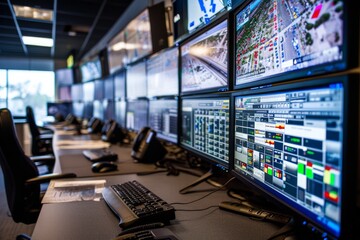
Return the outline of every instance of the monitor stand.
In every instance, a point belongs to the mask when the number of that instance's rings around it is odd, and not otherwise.
[[[189,193],[194,191],[189,191],[189,190],[203,182],[207,181],[210,184],[218,188],[222,186],[222,184],[210,179],[212,178],[220,175],[220,171],[223,175],[224,171],[222,170],[221,170],[217,167],[213,166],[210,170],[203,175],[187,186],[179,190],[179,193],[184,194]]]

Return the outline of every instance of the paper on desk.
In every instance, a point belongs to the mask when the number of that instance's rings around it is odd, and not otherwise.
[[[94,201],[98,201],[102,198],[102,194],[106,180],[80,180],[72,181],[56,180],[52,180],[49,185],[47,190],[43,198],[42,203],[57,203],[64,202],[83,201],[87,201],[91,200]]]
[[[91,149],[108,148],[110,147],[110,143],[102,141],[103,140],[58,140],[56,143],[57,147],[60,149]]]

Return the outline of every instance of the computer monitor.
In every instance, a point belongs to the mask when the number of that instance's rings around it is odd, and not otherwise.
[[[102,120],[106,120],[104,118],[104,107],[102,101],[103,100],[97,100],[93,101],[93,117],[95,117]]]
[[[116,118],[115,109],[115,102],[112,100],[106,99],[103,101],[104,115],[104,119],[107,120],[114,119]]]
[[[199,35],[181,45],[181,92],[182,94],[207,91],[223,91],[228,89],[228,23],[227,19],[221,19],[221,21],[217,21]]]
[[[73,84],[74,80],[74,74],[73,69],[65,68],[61,69],[57,69],[55,72],[55,79],[58,86],[69,85]]]
[[[358,66],[358,44],[359,26],[354,24],[358,24],[358,20],[353,20],[352,1],[324,1],[320,0],[310,1],[286,1],[279,2],[260,0],[253,0],[241,5],[235,13],[235,50],[234,61],[235,71],[234,88],[268,85],[278,81],[288,80],[294,78],[314,75],[343,70],[352,65]],[[352,57],[350,52],[355,52],[356,56]]]
[[[72,85],[71,86],[71,97],[72,101],[83,101],[83,88],[82,84],[74,84]]]
[[[108,59],[109,71],[111,75],[112,74],[118,70],[119,70],[127,65],[128,60],[126,47],[125,36],[124,30],[123,30],[117,34],[109,43],[107,48],[108,54],[107,53]]]
[[[84,105],[83,119],[87,119],[88,120],[92,118],[93,116],[94,106],[93,102],[85,102]]]
[[[70,101],[72,100],[71,91],[71,86],[60,86],[58,89],[58,100],[63,101]]]
[[[94,100],[100,100],[104,99],[104,81],[100,79],[99,80],[95,80],[94,83],[95,84],[94,89]]]
[[[145,61],[141,61],[137,63],[128,67],[126,73],[126,95],[127,99],[135,99],[141,97],[146,97],[147,95],[147,91],[146,70],[146,63]]]
[[[114,75],[114,89],[115,87],[114,98],[117,100],[123,100],[123,102],[126,98],[126,71],[124,70],[119,72]]]
[[[104,80],[104,99],[109,99],[113,100],[114,98],[114,77],[112,76],[110,76],[105,79]]]
[[[98,79],[102,77],[102,73],[101,62],[99,56],[96,56],[86,61],[80,65],[81,76],[81,80],[82,82],[86,82],[91,80]]]
[[[359,95],[351,89],[359,89],[359,76],[354,77],[343,76],[289,83],[254,91],[243,91],[234,94],[234,120],[235,126],[234,141],[234,174],[290,208],[303,219],[304,225],[330,239],[349,239],[356,235],[351,220],[355,213],[359,182],[356,177],[358,173],[358,149]]]
[[[183,97],[181,101],[181,120],[179,142],[181,146],[206,160],[212,164],[212,169],[195,183],[182,189],[182,192],[213,176],[219,168],[224,171],[229,171],[229,136],[230,118],[229,114],[230,110],[230,98],[228,94],[197,96],[187,97]]]
[[[56,117],[60,115],[61,116],[64,118],[70,113],[72,113],[72,103],[70,102],[47,102],[47,115],[50,116]]]
[[[118,124],[122,127],[125,128],[126,126],[126,102],[124,101],[116,101],[115,104],[115,119]]]
[[[92,82],[87,82],[83,83],[83,99],[85,102],[92,101],[94,100],[95,94],[95,85],[94,81],[90,81]]]
[[[147,69],[147,96],[150,98],[156,96],[165,96],[178,95],[179,88],[178,67],[179,55],[177,46],[173,48],[170,48],[163,51],[150,57],[148,60],[146,65]]]
[[[177,143],[178,129],[178,101],[175,99],[160,99],[156,100],[149,100],[149,126],[157,132],[157,137],[159,138],[173,143]]]
[[[148,118],[149,104],[148,100],[142,99],[140,100],[133,100],[127,101],[126,105],[126,128],[129,130],[134,131],[138,131],[142,129],[143,127],[148,126]]]
[[[78,118],[83,118],[84,112],[84,103],[82,102],[72,102],[72,110],[73,115],[74,115]]]

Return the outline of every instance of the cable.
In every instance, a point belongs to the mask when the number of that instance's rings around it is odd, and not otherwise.
[[[170,203],[170,205],[185,205],[193,203],[199,201],[216,192],[223,189],[223,188],[233,180],[236,178],[234,177],[233,177],[230,179],[225,183],[224,184],[213,191],[212,191],[197,199],[193,200],[189,202],[178,202]]]

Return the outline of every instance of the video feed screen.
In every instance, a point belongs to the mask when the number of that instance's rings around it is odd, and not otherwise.
[[[127,46],[128,59],[130,63],[135,61],[151,53],[152,53],[152,48],[151,31],[149,13],[147,8],[144,11],[131,21],[128,24],[125,29],[126,46]]]
[[[229,160],[229,127],[230,123],[229,114],[229,98],[187,99],[182,99],[182,108],[181,112],[182,116],[180,143],[184,146],[199,152],[204,155],[213,160],[228,166]]]
[[[83,101],[83,88],[82,84],[73,84],[75,85],[71,85],[71,97],[73,101]]]
[[[215,88],[228,88],[228,40],[227,19],[199,36],[181,46],[181,92],[184,93],[194,91],[198,91]]]
[[[114,76],[114,86],[115,90],[114,94],[115,96],[113,97],[117,100],[122,99],[120,100],[125,100],[126,94],[126,84],[125,86],[126,80],[126,72],[124,71],[122,71],[118,73]]]
[[[72,110],[74,115],[79,118],[82,118],[84,114],[84,103],[82,102],[73,102],[72,105]]]
[[[138,63],[129,67],[126,72],[126,95],[128,99],[135,99],[141,97],[146,97],[147,95],[147,90],[146,69],[146,62],[142,61]]]
[[[96,80],[94,81],[95,87],[94,100],[102,100],[104,97],[104,81],[102,80]]]
[[[94,100],[95,92],[95,85],[93,81],[91,82],[87,82],[83,83],[83,100],[86,101],[92,101]]]
[[[190,32],[198,27],[202,25],[207,24],[219,13],[223,11],[231,9],[232,4],[232,0],[214,0],[210,1],[204,0],[200,0],[196,1],[192,0],[187,0],[187,7],[188,25],[187,27],[189,31]]]
[[[126,128],[130,130],[138,131],[142,129],[143,127],[148,126],[148,118],[149,104],[148,100],[134,100],[132,101],[128,101],[127,103],[126,118]]]
[[[70,113],[72,113],[72,103],[68,102],[47,102],[47,115],[57,117],[55,116],[60,115],[64,117],[64,118]]]
[[[98,119],[104,120],[104,108],[101,100],[95,100],[93,103],[93,117],[100,118]]]
[[[125,127],[126,125],[126,102],[124,101],[116,101],[115,104],[115,118],[117,123],[120,124],[121,127]]]
[[[105,100],[103,101],[104,113],[104,119],[106,120],[115,119],[116,115],[115,117],[115,102],[112,100]]]
[[[110,74],[111,74],[124,67],[125,67],[128,61],[127,56],[126,44],[125,39],[125,32],[121,31],[110,41],[107,49],[108,53],[108,60],[109,70]]]
[[[107,99],[114,99],[114,78],[111,76],[107,78],[104,81],[104,98]]]
[[[235,18],[236,31],[235,50],[236,58],[235,62],[236,74],[235,84],[239,85],[252,83],[264,78],[281,74],[287,72],[342,60],[343,56],[343,1],[324,1],[320,0],[308,1],[296,1],[254,0],[238,13]]]
[[[148,85],[147,94],[149,98],[155,96],[161,96],[178,95],[178,59],[178,48],[172,48],[150,57],[147,63],[147,87]]]
[[[306,89],[302,88],[245,96],[236,96],[235,101],[235,170],[250,181],[276,196],[282,199],[306,216],[333,234],[338,235],[340,230],[340,221],[342,200],[340,196],[342,191],[341,187],[343,154],[342,149],[344,118],[344,88],[342,83],[332,83],[324,86],[313,87]]]
[[[102,73],[101,64],[99,57],[96,57],[80,65],[81,74],[82,80],[82,82],[84,82],[100,78],[102,77]]]
[[[149,103],[149,126],[157,132],[157,137],[177,144],[177,136],[178,128],[177,130],[178,122],[178,104],[177,100],[173,99],[163,99],[161,100],[151,100]]]
[[[55,71],[55,79],[57,83],[57,85],[69,85],[73,84],[74,80],[73,69],[70,69],[66,68],[64,69],[59,69]]]
[[[60,86],[58,89],[58,99],[61,101],[70,101],[72,100],[71,91],[71,86]]]
[[[83,117],[84,119],[88,119],[88,120],[92,118],[93,116],[94,107],[93,102],[85,102],[84,107],[84,112]]]

